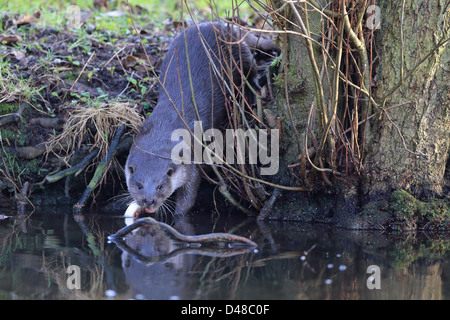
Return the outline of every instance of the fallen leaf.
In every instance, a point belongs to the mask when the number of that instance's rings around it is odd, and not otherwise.
[[[12,35],[5,35],[7,36],[2,36],[1,41],[2,44],[8,44],[20,42],[23,42],[22,38],[20,36]]]
[[[17,20],[16,23],[16,25],[21,26],[19,25],[24,25],[34,23],[36,22],[36,18],[32,15],[27,14]]]
[[[172,24],[173,28],[177,29],[181,28],[185,28],[186,27],[186,23],[182,21],[173,21]]]
[[[25,58],[25,54],[22,52],[16,50],[12,50],[14,51],[11,51],[11,53],[15,58],[16,59],[20,61],[24,59]]]
[[[153,64],[153,60],[150,54],[148,55],[148,59],[147,61],[147,55],[144,54],[146,53],[139,53],[138,52],[137,57],[142,61],[140,62],[146,65],[148,65],[148,61],[149,59],[150,61],[150,63]]]
[[[139,64],[139,60],[138,58],[131,55],[129,55],[125,57],[121,60],[125,68],[131,68]]]
[[[102,7],[106,7],[104,8],[108,9],[108,1],[106,0],[94,0],[94,7],[97,7],[95,8],[100,9]]]
[[[127,14],[126,12],[119,10],[113,10],[115,11],[110,11],[104,14],[102,14],[102,15],[110,17],[120,17]]]

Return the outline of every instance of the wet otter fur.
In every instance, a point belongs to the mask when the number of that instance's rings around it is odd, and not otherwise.
[[[133,199],[145,212],[152,213],[163,206],[168,206],[166,201],[175,191],[175,214],[186,214],[194,205],[201,177],[200,169],[194,164],[175,164],[170,158],[172,148],[179,142],[171,140],[172,132],[177,129],[189,127],[193,131],[194,121],[201,120],[203,130],[219,127],[226,118],[226,97],[230,96],[224,83],[231,87],[230,80],[225,80],[227,69],[232,68],[232,82],[241,88],[241,74],[247,75],[247,80],[255,90],[260,89],[257,62],[252,51],[256,45],[255,36],[248,35],[249,45],[239,39],[246,33],[235,26],[209,22],[187,28],[176,37],[169,47],[161,67],[158,102],[150,116],[146,120],[136,137],[126,163],[125,171],[128,190]],[[265,40],[260,43],[267,47],[261,50],[277,56],[279,49],[270,41]],[[234,62],[230,64],[230,54]]]

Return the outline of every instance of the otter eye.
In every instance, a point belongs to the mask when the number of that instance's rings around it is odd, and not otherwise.
[[[164,187],[162,185],[158,185],[156,188],[158,191],[162,189]]]
[[[137,183],[137,186],[138,190],[142,190],[144,188],[142,184],[141,183]]]
[[[171,177],[173,173],[174,170],[171,168],[169,168],[167,172],[167,176]]]
[[[129,166],[128,169],[130,173],[130,174],[134,174],[135,170],[136,169],[132,166]]]

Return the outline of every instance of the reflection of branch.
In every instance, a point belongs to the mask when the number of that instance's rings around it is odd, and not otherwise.
[[[84,216],[76,214],[72,216],[77,223],[87,240],[88,246],[99,263],[103,268],[104,273],[106,277],[106,281],[109,287],[114,290],[117,290],[114,280],[113,273],[110,266],[109,266],[105,257],[104,250],[99,247],[99,243],[96,238],[92,231],[87,227],[84,221]]]
[[[156,256],[145,256],[133,249],[123,240],[114,238],[112,241],[123,251],[131,255],[135,259],[140,262],[150,265],[156,263],[161,263],[169,260],[180,255],[189,254],[195,254],[205,256],[221,258],[225,258],[234,256],[249,252],[249,248],[237,248],[233,249],[227,248],[193,248],[187,247],[176,249],[167,254]]]
[[[172,235],[178,240],[190,243],[209,244],[213,243],[234,242],[239,242],[246,246],[255,247],[257,246],[256,243],[244,237],[235,235],[228,233],[213,233],[201,235],[191,236],[186,235],[182,234],[172,227],[164,223],[156,221],[155,219],[148,217],[137,220],[132,224],[121,229],[115,234],[108,237],[110,240],[114,241],[118,238],[123,237],[135,229],[139,228],[140,226],[144,226],[149,225],[168,232]]]

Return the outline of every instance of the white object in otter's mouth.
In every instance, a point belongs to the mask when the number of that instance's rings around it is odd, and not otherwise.
[[[130,203],[126,211],[125,212],[124,217],[134,218],[138,216],[140,211],[141,211],[141,208],[136,202],[132,201],[134,202]]]
[[[156,210],[145,207],[144,208],[140,207],[135,201],[131,202],[125,212],[124,217],[131,218],[137,218],[142,212],[149,213],[154,213]]]

